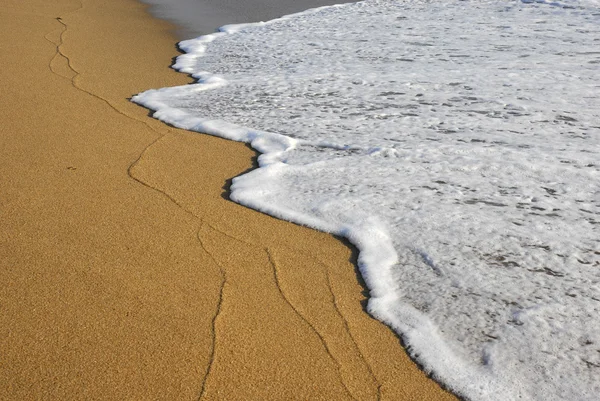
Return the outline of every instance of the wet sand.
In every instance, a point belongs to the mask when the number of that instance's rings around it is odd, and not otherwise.
[[[264,21],[271,20],[285,15],[304,11],[308,9],[347,2],[349,0],[248,0],[244,1],[236,0],[140,0],[144,3],[151,5],[150,12],[157,17],[174,23],[176,27],[175,32],[180,39],[188,39],[211,33],[223,25]]]
[[[171,128],[147,116],[149,111],[127,101],[132,95],[146,89],[187,83],[190,79],[168,68],[176,52],[173,26],[149,16],[142,4],[132,0],[54,0],[4,0],[0,8],[1,60],[0,204],[0,400],[38,399],[217,399],[230,400],[349,399],[432,400],[453,399],[409,360],[398,339],[389,329],[363,312],[365,293],[354,270],[352,250],[331,236],[265,216],[227,200],[227,180],[251,168],[255,154],[245,145]]]

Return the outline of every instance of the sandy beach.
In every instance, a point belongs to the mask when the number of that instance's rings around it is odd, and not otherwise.
[[[191,79],[168,68],[177,52],[174,26],[150,16],[145,5],[133,0],[75,1],[5,0],[0,8],[2,94],[0,136],[0,282],[0,400],[50,399],[55,400],[106,399],[114,400],[187,399],[255,400],[276,399],[442,400],[454,399],[414,365],[391,330],[363,312],[367,292],[357,276],[352,249],[332,236],[280,221],[233,203],[227,199],[228,180],[251,168],[256,154],[246,145],[175,129],[149,117],[148,111],[128,101],[131,96],[146,89],[185,84]]]

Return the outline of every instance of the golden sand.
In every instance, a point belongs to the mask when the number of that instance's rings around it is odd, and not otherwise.
[[[143,5],[131,0],[3,0],[0,9],[0,69],[2,88],[0,103],[0,394],[2,400],[50,399],[57,400],[110,399],[114,400],[187,399],[259,400],[338,399],[440,400],[452,398],[415,366],[390,330],[364,312],[365,291],[356,277],[352,250],[333,237],[265,216],[226,200],[227,180],[250,168],[255,154],[245,145],[171,128],[147,116],[149,111],[127,101],[134,94],[147,89],[188,83],[190,79],[167,68],[176,52],[170,24],[149,17]]]

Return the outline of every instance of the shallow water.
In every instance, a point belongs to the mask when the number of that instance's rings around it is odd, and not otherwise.
[[[237,0],[140,0],[144,3],[151,5],[150,11],[155,16],[162,19],[168,20],[177,25],[176,33],[182,39],[188,39],[212,33],[225,24],[258,22],[271,20],[287,14],[296,13],[311,8],[335,4],[343,2],[338,0],[248,0],[241,1]]]
[[[199,78],[200,84],[145,92],[133,100],[158,111],[154,116],[181,127],[250,143],[261,152],[260,168],[234,180],[232,200],[282,218],[345,236],[360,249],[359,266],[371,293],[368,311],[403,335],[413,356],[439,379],[459,394],[478,400],[539,399],[593,400],[600,392],[600,44],[600,9],[595,1],[542,2],[488,1],[371,1],[319,9],[262,24],[225,27],[221,33],[180,43],[187,54],[178,59],[176,67]]]

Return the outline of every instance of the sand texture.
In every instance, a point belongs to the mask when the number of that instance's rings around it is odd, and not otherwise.
[[[149,112],[127,100],[142,90],[187,83],[190,79],[167,68],[177,53],[171,25],[148,16],[143,5],[131,0],[3,0],[0,9],[1,83],[0,180],[0,400],[105,400],[198,399],[246,400],[339,399],[439,400],[453,398],[411,363],[393,332],[363,312],[365,293],[355,274],[352,250],[333,237],[265,216],[226,200],[227,180],[251,168],[255,154],[245,145],[171,128],[147,116]]]

